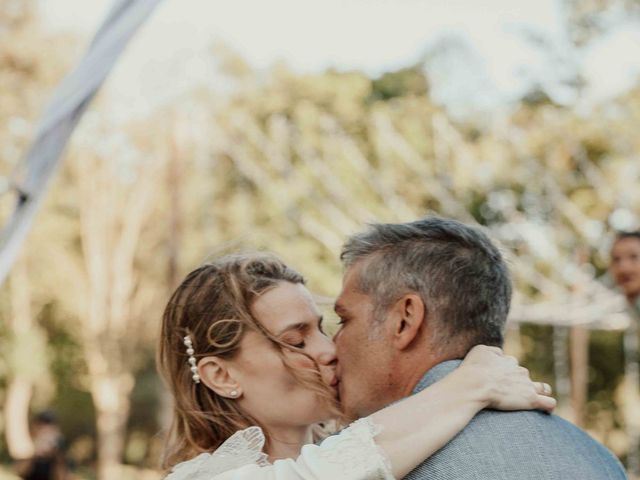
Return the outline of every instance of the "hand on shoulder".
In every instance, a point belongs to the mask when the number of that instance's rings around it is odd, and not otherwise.
[[[551,397],[551,388],[548,384],[540,382],[533,382],[530,378],[529,371],[524,367],[520,366],[516,358],[504,354],[501,348],[479,345],[470,350],[457,372],[461,382],[468,384],[473,388],[477,388],[485,407],[501,410],[519,410],[538,409],[550,412],[556,407],[556,400]]]

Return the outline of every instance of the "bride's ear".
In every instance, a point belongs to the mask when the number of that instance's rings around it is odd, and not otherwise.
[[[225,360],[215,356],[210,356],[202,358],[198,362],[198,372],[201,382],[216,393],[221,396],[229,398],[238,398],[242,394],[240,386],[230,371],[228,364]]]

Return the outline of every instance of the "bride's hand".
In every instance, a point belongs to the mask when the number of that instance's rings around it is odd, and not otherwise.
[[[551,397],[551,387],[545,383],[531,381],[528,370],[520,366],[514,357],[506,356],[500,348],[480,345],[475,347],[469,352],[458,370],[469,381],[475,382],[475,387],[480,389],[487,408],[502,410],[519,410],[538,409],[552,412],[556,405],[556,400]]]

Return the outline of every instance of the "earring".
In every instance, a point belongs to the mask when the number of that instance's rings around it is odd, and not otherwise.
[[[238,396],[238,392],[235,390],[234,390],[230,392],[230,396],[235,398],[236,397]]]

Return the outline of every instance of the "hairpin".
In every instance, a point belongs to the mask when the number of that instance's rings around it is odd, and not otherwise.
[[[195,383],[198,384],[200,383],[200,378],[196,364],[198,362],[194,356],[195,350],[194,352],[192,341],[189,334],[182,339],[184,344],[187,348],[186,352],[188,356],[188,362],[190,365],[190,369],[192,373],[192,378]]]

